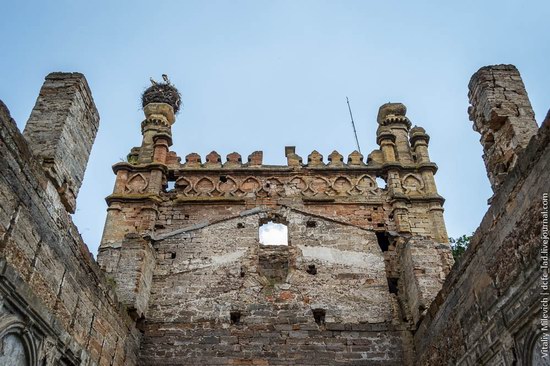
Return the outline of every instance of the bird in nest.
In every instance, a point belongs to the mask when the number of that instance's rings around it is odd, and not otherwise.
[[[163,80],[166,85],[171,85],[171,83],[167,75],[168,74],[162,74],[162,76]],[[152,86],[156,86],[160,84],[156,81],[151,77],[150,76],[150,81],[152,85]]]

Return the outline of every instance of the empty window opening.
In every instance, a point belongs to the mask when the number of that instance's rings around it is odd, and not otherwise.
[[[175,181],[169,181],[167,182],[167,186],[166,190],[168,191],[172,191],[171,190],[175,189]]]
[[[315,228],[317,225],[316,221],[310,220],[309,219],[306,223],[306,227],[311,228]]]
[[[317,308],[319,309],[312,309],[313,315],[316,323],[319,325],[325,324],[325,319],[326,313],[325,309],[321,309]]]
[[[267,222],[259,227],[259,240],[260,244],[267,245],[288,245],[288,228],[285,224],[276,223],[272,221]]]
[[[241,267],[240,270],[240,277],[244,277],[245,275],[245,271],[243,267]]]
[[[390,243],[387,235],[385,232],[376,232],[376,236],[380,247],[383,252],[388,251]]]
[[[244,223],[238,223],[237,226],[238,229],[243,229],[245,227]]]
[[[310,264],[307,269],[306,272],[312,275],[316,275],[317,274],[317,270],[315,265],[314,264]]]
[[[173,259],[177,258],[176,257],[176,253],[175,252],[171,252],[170,254],[170,258]]]
[[[487,133],[484,144],[484,148],[487,149],[491,148],[494,144],[495,141],[494,136],[493,134],[489,133],[488,135]]]
[[[219,177],[220,182],[225,183],[228,181],[227,177],[223,175]]]
[[[231,311],[230,314],[230,318],[231,324],[235,324],[236,325],[240,324],[241,316],[241,312],[239,311]]]
[[[377,227],[383,228],[385,226],[384,223],[379,223],[378,222]]]
[[[146,333],[145,332],[145,319],[144,315],[141,315],[136,321],[136,327],[140,332],[142,334]]]
[[[188,220],[189,219],[189,215],[187,214],[185,214],[184,217],[185,220]]]
[[[384,189],[386,188],[386,181],[383,179],[379,177],[377,177],[376,180],[377,184],[379,188]]]
[[[398,278],[387,278],[389,292],[394,294],[398,294]]]
[[[135,307],[132,306],[127,308],[127,311],[129,315],[132,319],[132,320],[137,321],[140,317],[139,313]]]

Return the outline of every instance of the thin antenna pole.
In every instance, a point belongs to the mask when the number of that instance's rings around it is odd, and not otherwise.
[[[360,154],[361,152],[361,151],[359,143],[355,126],[349,100],[347,96],[346,99],[350,116],[354,134],[357,147],[357,148]]]

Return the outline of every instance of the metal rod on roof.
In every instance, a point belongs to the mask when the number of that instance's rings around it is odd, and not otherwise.
[[[351,108],[350,103],[348,97],[346,97],[346,99],[350,116],[354,134],[357,147],[359,153],[361,153],[361,151],[359,143],[355,126],[354,122]]]

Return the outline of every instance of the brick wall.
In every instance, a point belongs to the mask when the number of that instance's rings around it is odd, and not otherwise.
[[[348,224],[330,221],[289,209],[277,210],[277,219],[288,224],[288,246],[258,246],[259,225],[274,216],[271,211],[260,211],[245,217],[239,216],[164,238],[153,243],[157,259],[151,292],[150,306],[145,316],[141,358],[145,365],[177,363],[188,365],[331,365],[337,362],[348,364],[401,365],[411,362],[411,334],[400,320],[398,300],[389,293],[383,255],[374,233]]]
[[[443,287],[432,304],[414,337],[417,356],[416,365],[444,365],[448,364],[473,365],[532,365],[541,363],[540,344],[535,344],[542,334],[540,326],[541,312],[541,271],[540,252],[542,245],[542,201],[544,191],[548,194],[550,165],[550,119],[547,118],[536,135],[519,155],[513,169],[509,171],[492,200],[492,204],[472,238],[468,249],[449,274]]]
[[[11,334],[22,341],[30,364],[63,365],[127,365],[136,363],[139,334],[124,310],[119,307],[114,291],[97,266],[72,221],[51,178],[43,171],[40,160],[31,153],[27,142],[17,128],[5,105],[0,101],[0,203],[0,303],[0,335]],[[15,361],[6,357],[16,357],[4,354],[0,359],[0,363],[7,364]]]

